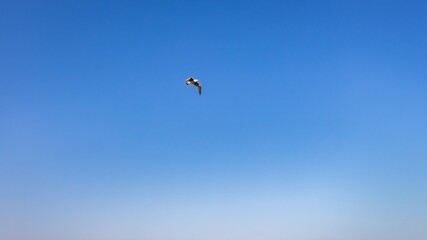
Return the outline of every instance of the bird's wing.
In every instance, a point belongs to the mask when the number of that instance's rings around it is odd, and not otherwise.
[[[200,96],[202,92],[202,87],[200,83],[201,82],[195,82],[194,85],[198,88],[198,92]]]

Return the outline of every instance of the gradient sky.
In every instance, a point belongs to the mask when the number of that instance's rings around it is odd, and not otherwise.
[[[108,239],[143,240],[273,240],[427,239],[427,3],[423,1],[160,1],[43,1],[1,1],[0,7],[0,238],[7,240],[104,240]],[[189,76],[197,77],[204,86],[203,96],[198,96],[195,87],[183,84]]]

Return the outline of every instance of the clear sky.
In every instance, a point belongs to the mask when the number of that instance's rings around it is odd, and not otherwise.
[[[0,6],[0,210],[0,238],[10,240],[103,240],[107,239],[188,240],[278,240],[427,239],[427,2],[421,1],[158,1],[43,1],[1,1]],[[186,86],[183,81],[190,76],[198,78],[205,88],[199,97],[194,86]]]

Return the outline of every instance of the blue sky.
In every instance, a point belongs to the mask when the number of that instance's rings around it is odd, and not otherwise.
[[[422,1],[362,1],[156,1],[3,1],[0,5],[0,148],[1,224],[5,227],[0,236],[11,239],[139,239],[305,239],[426,239],[427,205],[427,110],[427,4]],[[195,87],[183,84],[189,76],[197,77],[205,88],[199,97]]]

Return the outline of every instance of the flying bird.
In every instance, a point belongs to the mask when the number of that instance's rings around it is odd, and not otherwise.
[[[196,79],[194,79],[191,77],[189,78],[184,82],[188,85],[192,84],[193,85],[197,87],[198,88],[198,92],[200,96],[202,92],[202,87],[200,82]]]

